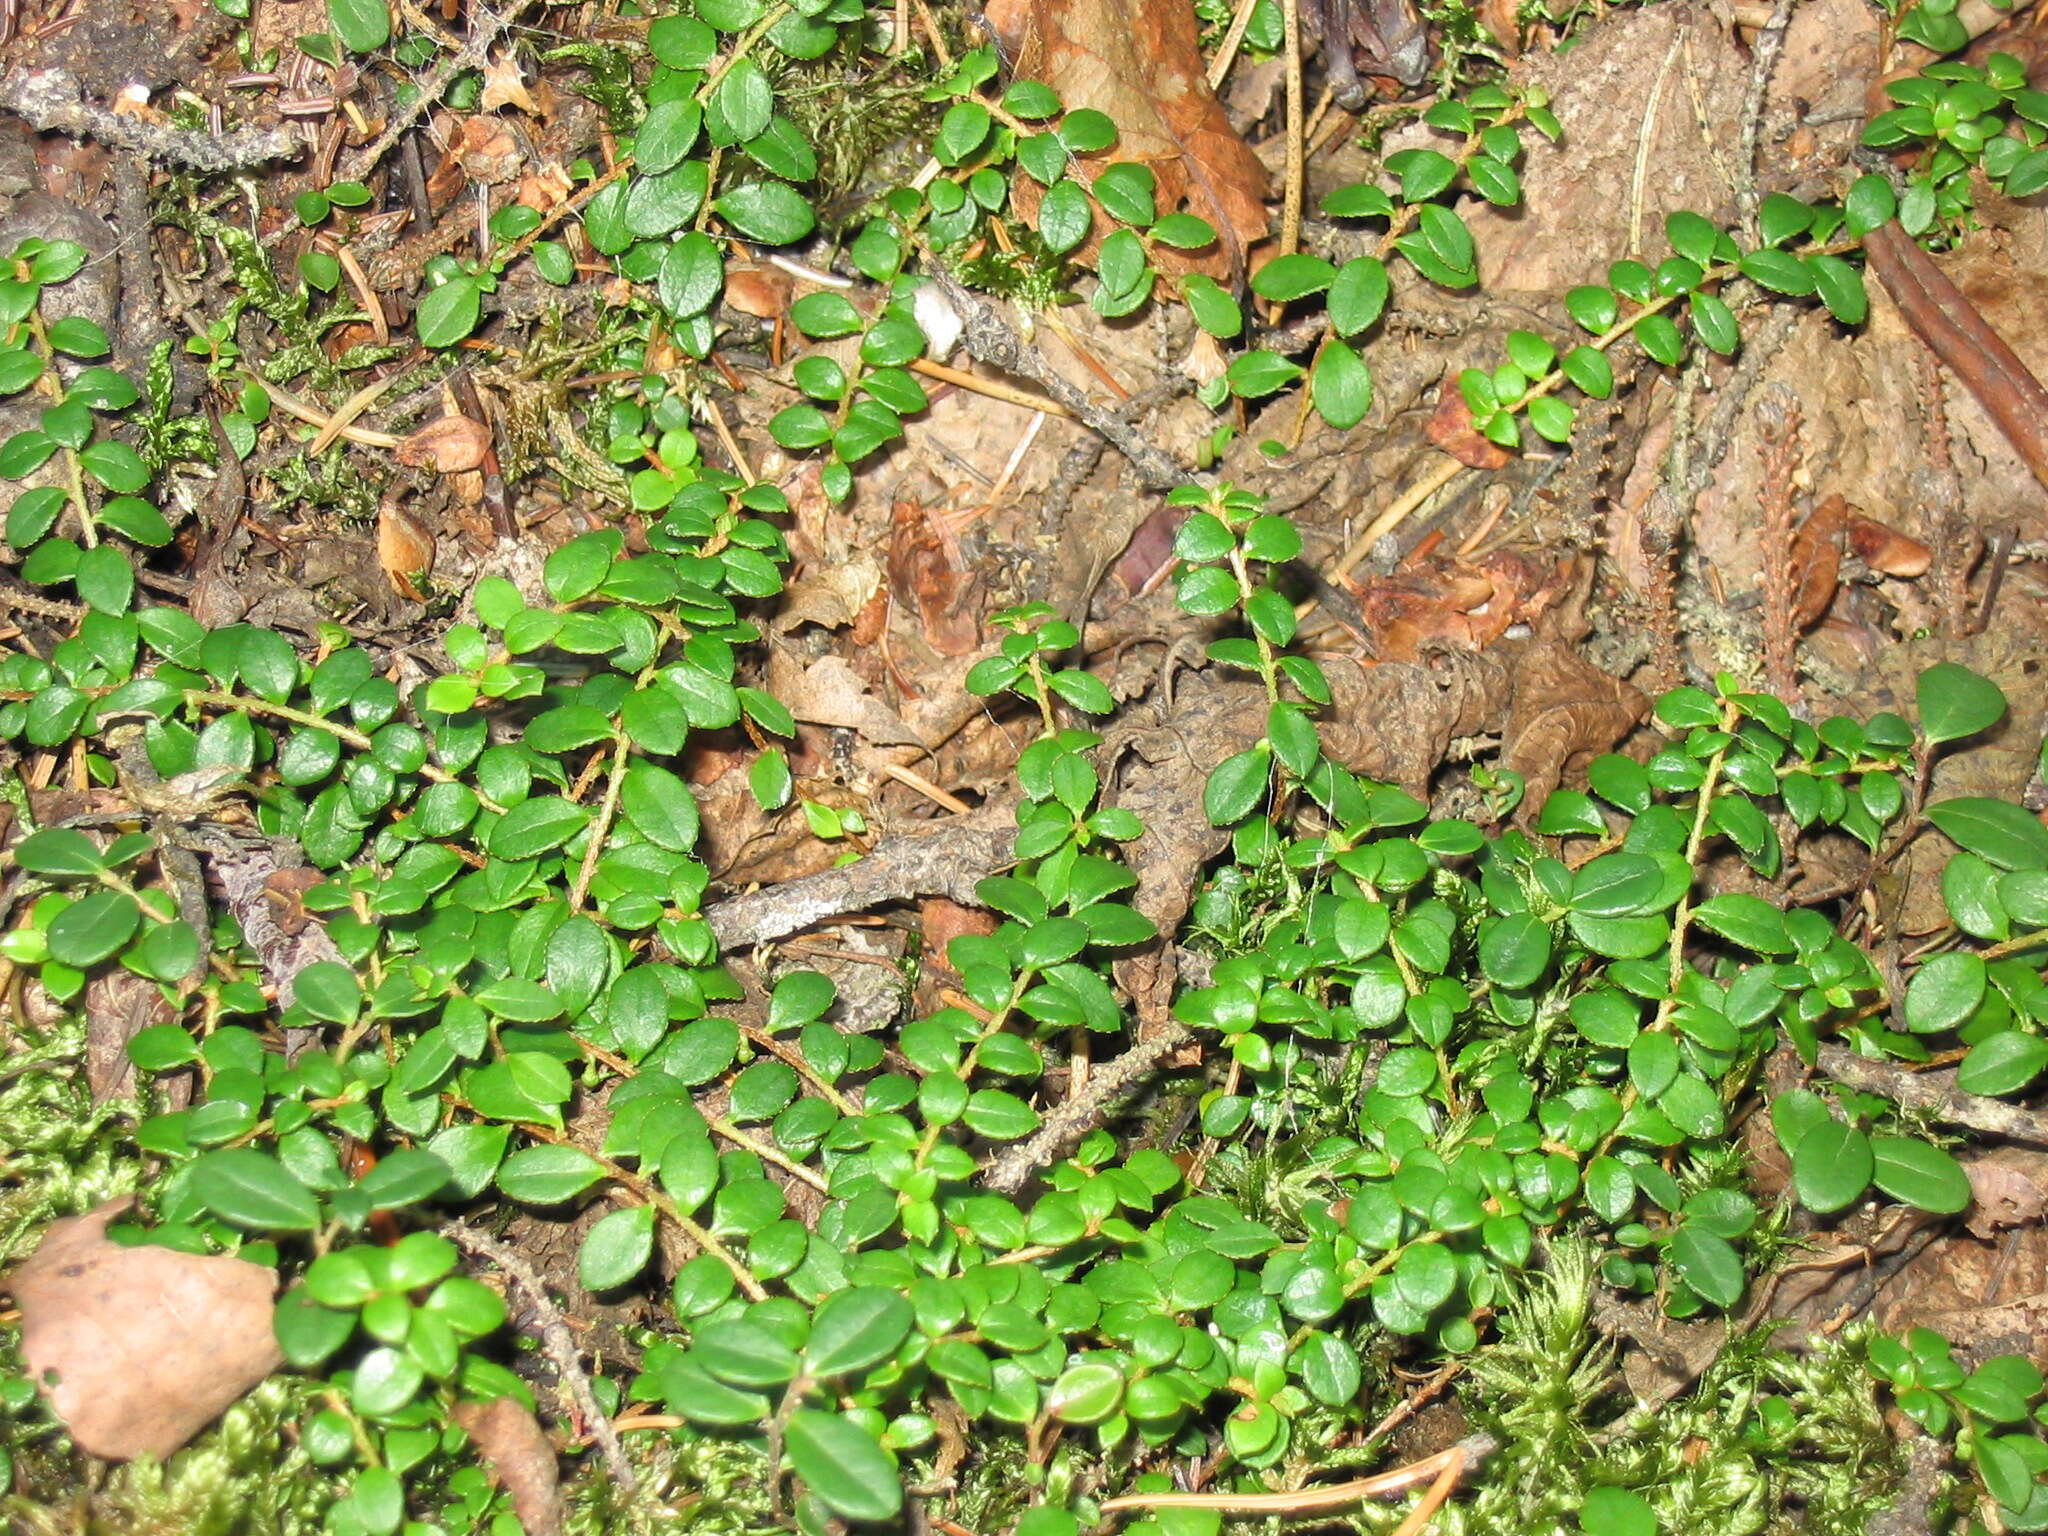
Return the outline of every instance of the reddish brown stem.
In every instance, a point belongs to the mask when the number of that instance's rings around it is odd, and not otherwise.
[[[2040,484],[2048,489],[2048,391],[1976,308],[1894,220],[1865,237],[1867,259],[1913,329],[1981,403]]]

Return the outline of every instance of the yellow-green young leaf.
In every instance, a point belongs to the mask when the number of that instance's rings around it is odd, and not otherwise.
[[[800,1409],[790,1417],[784,1436],[784,1451],[790,1466],[814,1496],[836,1513],[852,1520],[874,1522],[894,1519],[902,1508],[902,1488],[893,1459],[866,1430],[838,1415],[815,1409]]]
[[[1579,1529],[1589,1536],[1658,1536],[1658,1522],[1649,1504],[1641,1495],[1629,1490],[1610,1486],[1600,1486],[1588,1491],[1578,1518]]]

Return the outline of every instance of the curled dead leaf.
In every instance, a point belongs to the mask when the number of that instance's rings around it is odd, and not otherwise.
[[[422,600],[413,579],[431,573],[436,555],[435,540],[419,521],[388,497],[380,506],[377,545],[379,564],[396,592],[414,601]]]
[[[1791,544],[1790,559],[1793,576],[1793,620],[1796,630],[1803,632],[1817,624],[1832,604],[1838,583],[1843,531],[1849,509],[1842,495],[1832,493],[1817,504],[1801,525]]]
[[[483,70],[479,106],[486,114],[508,105],[529,113],[537,112],[535,103],[526,86],[517,60],[510,52],[502,52],[491,60]]]
[[[1931,551],[1928,545],[1910,537],[1883,523],[1860,515],[1851,515],[1846,526],[1849,551],[1872,570],[1901,579],[1913,579],[1925,574],[1931,562]]]
[[[1223,352],[1220,342],[1206,331],[1198,331],[1187,352],[1177,365],[1180,372],[1200,386],[1211,384],[1228,370],[1228,361]]]
[[[475,180],[491,186],[514,180],[523,169],[523,159],[516,139],[506,126],[494,119],[478,116],[467,119],[463,124],[461,137],[454,151],[465,173]]]
[[[169,1456],[282,1363],[273,1332],[275,1272],[235,1257],[193,1255],[158,1246],[122,1246],[105,1237],[107,1225],[134,1202],[126,1198],[51,1225],[33,1255],[15,1270],[8,1283],[21,1310],[21,1347],[25,1365],[81,1449],[107,1460]]]
[[[574,184],[566,169],[558,163],[551,163],[522,177],[517,187],[515,200],[520,204],[544,213],[552,211],[567,199]]]
[[[450,1414],[469,1436],[494,1478],[510,1495],[514,1513],[527,1536],[555,1536],[562,1528],[556,1453],[532,1412],[516,1398],[502,1397],[486,1403],[461,1401]]]
[[[790,302],[793,285],[793,277],[779,269],[736,262],[728,265],[725,275],[724,303],[736,311],[759,319],[774,320],[784,314]]]
[[[491,432],[485,425],[462,415],[445,415],[428,422],[400,441],[395,453],[399,462],[408,467],[431,468],[443,474],[480,468],[491,445]]]

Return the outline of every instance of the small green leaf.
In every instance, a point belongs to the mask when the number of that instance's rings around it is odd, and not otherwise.
[[[2048,1039],[2007,1028],[1974,1044],[1957,1068],[1956,1086],[1966,1093],[1997,1096],[2013,1095],[2030,1084],[2048,1067]]]
[[[385,46],[390,41],[390,23],[386,0],[328,0],[328,14],[333,33],[354,53],[368,53]]]
[[[1872,1136],[1871,1141],[1875,1162],[1873,1181],[1883,1192],[1906,1204],[1936,1214],[1956,1214],[1971,1204],[1972,1190],[1966,1173],[1950,1153],[1927,1142],[1898,1136]]]
[[[1876,1168],[1870,1138],[1863,1132],[1827,1116],[1812,1126],[1790,1148],[1794,1185],[1802,1204],[1816,1213],[1827,1214],[1847,1208],[1864,1194]]]
[[[792,1414],[784,1433],[784,1447],[790,1466],[817,1499],[838,1514],[852,1520],[874,1522],[894,1519],[902,1508],[902,1488],[893,1460],[866,1430],[837,1415],[806,1407]]]
[[[642,1272],[652,1255],[656,1212],[652,1206],[638,1206],[613,1211],[600,1218],[585,1236],[578,1255],[578,1276],[585,1289],[595,1292],[614,1289],[631,1281]]]
[[[1916,684],[1916,696],[1923,734],[1930,747],[1965,738],[1995,725],[2007,712],[2007,700],[1996,684],[1968,668],[1943,661],[1923,670]]]
[[[1684,1222],[1676,1229],[1667,1251],[1672,1265],[1682,1280],[1705,1301],[1722,1309],[1732,1308],[1740,1299],[1746,1281],[1740,1254],[1726,1239],[1694,1222]]]
[[[765,182],[745,182],[720,196],[714,205],[721,216],[743,235],[770,245],[788,245],[802,239],[814,229],[817,220],[809,202],[790,185],[779,181]]]
[[[192,1165],[189,1177],[190,1191],[217,1216],[231,1224],[255,1231],[311,1231],[319,1225],[321,1211],[312,1192],[271,1154],[248,1147],[207,1152]]]
[[[896,1291],[875,1287],[854,1287],[828,1295],[815,1313],[805,1351],[805,1368],[814,1376],[833,1377],[863,1370],[891,1356],[908,1336],[916,1318],[911,1303]]]
[[[1233,825],[1248,815],[1265,798],[1271,774],[1271,752],[1269,748],[1253,748],[1228,758],[1210,774],[1204,793],[1204,809],[1210,823],[1217,826]]]
[[[1964,796],[1930,804],[1924,813],[1931,822],[1960,846],[2007,870],[2048,870],[2048,828],[2023,807],[2008,801]]]

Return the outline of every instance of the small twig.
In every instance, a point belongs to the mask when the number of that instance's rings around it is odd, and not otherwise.
[[[274,382],[264,380],[250,370],[243,369],[244,376],[264,390],[275,405],[301,421],[319,428],[324,436],[338,413],[329,413],[301,400]],[[394,450],[402,440],[395,435],[352,425],[344,425],[334,435],[344,440],[368,447]]]
[[[1970,634],[1983,633],[1989,625],[2018,535],[2016,526],[2009,523],[2000,527],[1994,535],[1987,557],[1987,577],[1985,589],[1978,611],[1970,626]]]
[[[881,771],[922,795],[943,809],[956,815],[969,815],[975,808],[939,787],[910,768],[884,760],[880,765]]]
[[[1627,251],[1630,256],[1640,255],[1645,191],[1662,102],[1669,76],[1689,38],[1689,26],[1681,24],[1675,28],[1671,43],[1660,66],[1645,103],[1637,138],[1636,154],[1631,178]]]
[[[1909,325],[1976,397],[2038,481],[2048,487],[2048,391],[1999,333],[1894,220],[1869,234],[1864,242],[1868,264],[1898,305]]]
[[[1047,1115],[1038,1131],[1025,1141],[1003,1150],[986,1164],[985,1188],[1000,1194],[1016,1194],[1039,1168],[1046,1166],[1097,1124],[1171,1053],[1190,1042],[1194,1035],[1177,1023],[1172,1023],[1150,1038],[1139,1042],[1121,1055],[1091,1073],[1085,1093],[1071,1099]]]
[[[439,1233],[472,1256],[481,1256],[496,1264],[526,1299],[539,1326],[542,1344],[579,1414],[600,1449],[611,1478],[624,1492],[633,1493],[638,1483],[612,1422],[598,1405],[565,1314],[548,1294],[544,1282],[513,1247],[476,1228],[453,1220],[440,1226]]]
[[[1207,77],[1211,90],[1218,90],[1227,76],[1257,7],[1258,0],[1239,0],[1228,29],[1210,63]]]
[[[1066,407],[1044,397],[1021,390],[997,380],[984,379],[970,372],[928,359],[915,359],[908,365],[912,371],[983,396],[1023,407],[1044,414],[1072,420],[1072,413]]]
[[[1014,808],[1008,803],[997,803],[946,821],[921,834],[890,836],[858,862],[717,902],[703,913],[723,950],[741,949],[796,933],[815,924],[889,902],[940,895],[965,904],[974,904],[977,881],[1009,865],[1015,834]]]
[[[1758,493],[1762,517],[1760,582],[1763,599],[1762,619],[1766,680],[1772,691],[1789,702],[1798,702],[1797,627],[1794,614],[1797,573],[1792,569],[1796,512],[1796,474],[1801,458],[1799,401],[1789,386],[1779,382],[1767,388],[1755,411],[1760,438],[1761,480]]]
[[[409,103],[395,111],[378,138],[353,160],[347,180],[363,181],[391,147],[414,127],[422,116],[438,104],[448,85],[464,71],[483,68],[489,61],[489,50],[511,22],[518,8],[501,13],[493,12],[474,0],[469,7],[470,30],[460,49],[442,62]]]
[[[221,135],[202,130],[183,130],[115,113],[84,101],[79,81],[67,70],[53,69],[20,72],[0,81],[0,108],[17,115],[38,131],[54,131],[94,141],[106,147],[206,173],[220,173],[247,169],[272,160],[295,158],[304,147],[297,135],[287,130],[241,130]]]
[[[1331,579],[1341,578],[1372,551],[1379,541],[1463,473],[1468,467],[1455,459],[1443,455],[1433,468],[1379,514],[1351,544],[1331,567]]]
[[[991,303],[964,288],[935,261],[930,269],[934,280],[963,321],[962,339],[972,357],[986,365],[1032,379],[1074,417],[1107,440],[1125,455],[1148,488],[1166,491],[1199,477],[1184,469],[1119,414],[1098,406],[1047,364],[1037,351],[1022,340]]]
[[[1461,1477],[1497,1450],[1500,1443],[1490,1434],[1478,1433],[1422,1460],[1376,1475],[1325,1486],[1267,1494],[1220,1494],[1174,1493],[1134,1494],[1104,1501],[1103,1512],[1127,1509],[1193,1508],[1217,1511],[1225,1515],[1298,1517],[1344,1508],[1365,1498],[1395,1496],[1427,1483],[1430,1491],[1397,1531],[1411,1534],[1438,1509]]]
[[[1881,1096],[1905,1107],[1927,1111],[1942,1121],[2033,1146],[2048,1147],[2048,1116],[1997,1099],[1955,1091],[1953,1072],[1915,1073],[1898,1064],[1865,1058],[1840,1045],[1828,1044],[1820,1046],[1816,1064],[1833,1080],[1849,1087]]]
[[[1305,184],[1304,145],[1305,95],[1300,14],[1300,0],[1282,0],[1285,67],[1285,125],[1287,154],[1280,245],[1281,255],[1293,254],[1298,249]]]
[[[1797,0],[1777,0],[1768,23],[1760,31],[1753,46],[1751,72],[1739,122],[1737,158],[1737,202],[1747,236],[1753,241],[1757,238],[1755,219],[1760,202],[1756,184],[1756,160],[1761,120],[1769,86]]]

